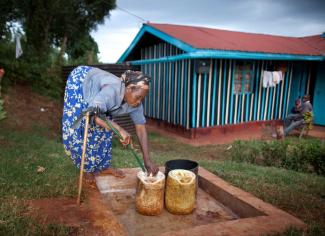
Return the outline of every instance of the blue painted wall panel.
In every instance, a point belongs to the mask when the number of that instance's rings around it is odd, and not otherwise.
[[[151,90],[149,95],[144,102],[145,112],[146,116],[158,119],[189,128],[204,127],[208,125],[225,125],[227,116],[227,124],[231,124],[259,120],[264,120],[277,119],[278,115],[281,117],[285,117],[288,102],[290,108],[296,96],[306,92],[310,77],[310,63],[286,62],[287,66],[285,75],[283,90],[281,89],[282,83],[273,88],[261,88],[262,71],[266,69],[270,61],[265,61],[262,69],[262,61],[247,61],[247,63],[252,63],[254,70],[250,73],[253,79],[251,83],[252,89],[252,93],[234,95],[234,77],[236,65],[236,59],[230,64],[230,60],[220,59],[213,59],[211,64],[212,70],[211,83],[208,83],[209,74],[201,74],[200,92],[198,82],[199,75],[195,70],[195,60],[179,60],[172,62],[162,62],[142,65],[141,69],[152,76]],[[170,45],[161,45],[154,47],[152,46],[142,50],[141,55],[147,59],[155,55],[166,56],[181,53]],[[291,68],[293,68],[292,79],[290,84],[290,76]],[[188,76],[188,68],[191,64],[191,70]],[[208,91],[211,91],[210,98],[208,98]],[[315,90],[315,94],[323,91]],[[200,107],[200,113],[197,114],[198,107]],[[184,65],[184,71],[182,72],[182,65]],[[186,93],[190,91],[189,98]],[[322,80],[316,82],[322,84]],[[197,98],[198,94],[200,94],[200,99]],[[234,96],[238,97],[237,102]],[[167,48],[163,52],[162,48]],[[154,50],[159,50],[155,54]],[[209,124],[206,123],[209,118]],[[318,95],[323,99],[322,95]],[[235,105],[237,110],[235,113]],[[220,67],[222,61],[222,67]]]

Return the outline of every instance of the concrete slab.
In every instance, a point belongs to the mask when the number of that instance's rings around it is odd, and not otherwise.
[[[138,168],[124,169],[126,177],[122,179],[111,176],[100,176],[96,177],[96,182],[99,189],[108,208],[116,217],[124,227],[126,232],[130,235],[187,235],[262,235],[282,232],[289,227],[293,227],[305,229],[306,225],[300,220],[289,214],[255,197],[251,194],[233,186],[201,167],[199,169],[199,187],[196,204],[196,209],[192,214],[184,216],[170,214],[168,211],[164,210],[162,214],[158,216],[144,216],[136,212],[134,202],[137,182],[136,173],[141,170]]]

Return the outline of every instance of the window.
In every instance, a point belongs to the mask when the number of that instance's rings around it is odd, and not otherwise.
[[[251,62],[241,61],[236,61],[235,68],[234,87],[233,92],[236,94],[251,93],[253,89],[253,69],[254,71],[253,65]]]

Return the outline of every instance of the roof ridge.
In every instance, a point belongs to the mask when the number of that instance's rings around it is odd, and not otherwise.
[[[197,28],[204,29],[221,31],[228,32],[240,33],[244,34],[255,35],[269,36],[274,37],[288,38],[295,39],[299,39],[309,37],[320,36],[323,34],[319,34],[307,36],[287,36],[274,34],[262,33],[258,33],[241,31],[225,29],[215,28],[208,27],[204,26],[190,25],[170,24],[171,23],[155,23],[149,22],[144,24],[155,26],[156,25],[164,26],[162,25],[169,26],[184,27],[193,28]]]

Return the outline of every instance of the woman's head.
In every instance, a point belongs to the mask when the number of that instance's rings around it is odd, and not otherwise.
[[[131,106],[135,107],[139,105],[140,105],[144,98],[148,93],[149,89],[150,76],[146,75],[145,75],[140,71],[131,71],[129,70],[124,73],[123,73],[121,77],[125,84],[125,88],[124,101],[128,103]]]
[[[310,96],[311,95],[307,94],[303,96],[303,100],[304,102],[309,101],[310,101]]]

